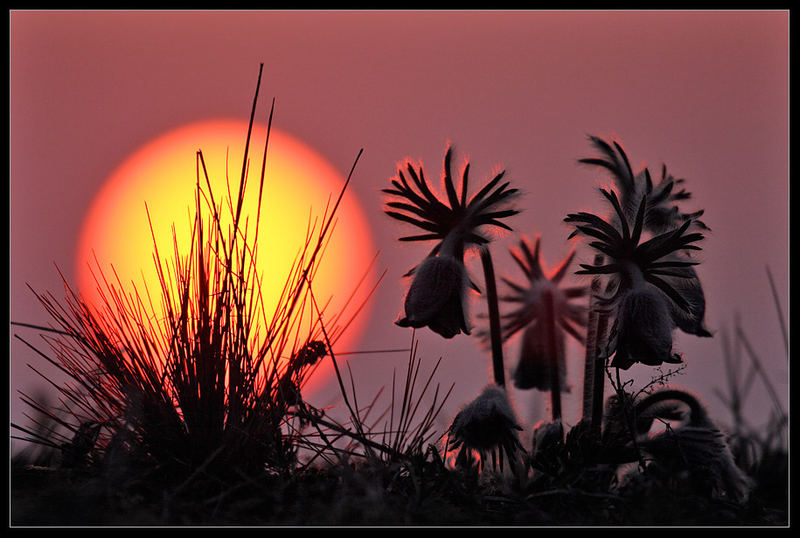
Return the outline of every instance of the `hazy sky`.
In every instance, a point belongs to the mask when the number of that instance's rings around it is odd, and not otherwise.
[[[54,262],[72,281],[76,238],[90,201],[116,165],[148,140],[186,123],[213,118],[248,119],[259,63],[263,62],[262,99],[276,98],[275,126],[307,142],[346,175],[359,149],[364,148],[351,188],[371,221],[380,270],[389,271],[377,292],[361,349],[407,347],[411,333],[394,325],[408,284],[401,275],[428,253],[429,245],[400,245],[395,238],[409,231],[382,214],[382,193],[404,157],[423,161],[428,177],[439,178],[445,146],[452,142],[458,171],[468,156],[473,184],[500,168],[524,194],[518,204],[525,211],[508,222],[530,237],[541,233],[544,262],[553,265],[569,252],[564,215],[581,210],[607,211],[595,188],[608,179],[575,161],[593,153],[585,135],[613,136],[622,142],[636,167],[647,163],[656,172],[664,162],[694,195],[686,210],[705,209],[704,221],[710,226],[698,270],[707,298],[707,322],[717,336],[707,340],[676,333],[675,347],[684,352],[688,367],[672,382],[698,392],[723,424],[731,418],[711,390],[725,385],[721,336],[737,315],[784,402],[788,400],[788,367],[778,318],[764,267],[771,267],[785,317],[788,311],[788,11],[637,12],[443,11],[403,12],[159,12],[13,11],[10,20],[10,320],[43,324],[49,320],[26,287],[62,293]],[[426,330],[417,333],[425,370],[443,356],[437,380],[444,387],[457,383],[442,416],[442,426],[491,379],[490,359],[473,338],[462,335],[447,341]],[[353,357],[350,363],[365,400],[391,381],[392,368],[404,372],[406,354]],[[17,389],[33,392],[40,383],[24,364],[43,362],[14,338],[10,342],[11,420],[23,422]],[[566,422],[578,420],[582,351],[572,348],[567,361],[573,393],[564,397]],[[542,418],[541,396],[512,390],[513,404],[526,421]],[[517,238],[510,234],[492,244],[497,272],[519,278],[507,251]],[[762,422],[769,405],[765,390],[756,382],[747,416]],[[517,364],[517,340],[505,349],[507,370]],[[634,366],[630,372],[646,382],[653,370]],[[10,330],[38,343],[35,331],[14,327]],[[477,260],[470,261],[473,275],[481,279]],[[585,262],[592,254],[584,247],[578,257]]]

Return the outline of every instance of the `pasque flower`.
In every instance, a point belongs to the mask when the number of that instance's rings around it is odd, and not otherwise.
[[[405,308],[406,316],[397,321],[398,325],[404,327],[427,327],[446,338],[451,338],[463,331],[466,335],[471,333],[467,323],[465,298],[468,278],[463,262],[452,256],[441,255],[427,257],[418,267],[414,279],[405,299]]]
[[[566,376],[566,365],[564,357],[564,334],[568,334],[580,342],[584,341],[580,330],[585,324],[585,307],[569,302],[573,299],[585,296],[587,292],[586,286],[559,287],[575,254],[573,249],[549,275],[545,275],[540,258],[540,237],[536,236],[533,248],[524,236],[520,240],[519,249],[510,251],[513,259],[522,270],[528,282],[524,284],[519,284],[507,278],[502,279],[511,291],[501,299],[520,306],[504,315],[503,338],[507,340],[523,330],[519,362],[513,374],[515,386],[521,389],[533,388],[545,391],[551,389],[551,364],[558,364],[561,391],[567,391]],[[549,332],[552,327],[555,335],[555,348],[551,350]]]
[[[622,207],[629,219],[634,216],[643,196],[647,198],[648,209],[643,227],[655,233],[664,232],[690,219],[696,227],[706,230],[709,228],[698,218],[703,215],[703,210],[684,214],[676,204],[681,201],[691,199],[691,193],[682,188],[685,179],[678,179],[666,171],[666,165],[662,165],[661,178],[658,184],[654,184],[647,168],[634,173],[628,157],[620,143],[616,141],[609,142],[597,136],[589,135],[590,140],[602,156],[579,159],[580,163],[602,167],[610,172],[616,185]]]
[[[736,464],[724,434],[709,416],[705,407],[695,396],[684,390],[671,387],[666,387],[652,393],[622,400],[616,395],[609,397],[606,415],[606,437],[613,439],[636,458],[638,450],[644,454],[649,474],[668,482],[686,480],[695,487],[713,495],[737,502],[745,502],[754,483]],[[655,420],[662,422],[668,420],[678,423],[659,433],[649,433]],[[627,415],[633,419],[633,429],[626,425],[624,405],[628,405]],[[635,430],[636,443],[631,438],[629,429]]]
[[[647,167],[637,175],[637,186],[644,184],[644,191],[648,199],[648,210],[645,221],[645,227],[651,231],[657,233],[666,231],[688,220],[692,220],[693,226],[705,230],[711,230],[698,218],[705,214],[703,210],[687,213],[682,212],[676,203],[691,198],[691,193],[680,187],[686,180],[678,179],[667,172],[666,165],[662,165],[661,178],[658,184],[654,185]]]
[[[580,159],[579,162],[604,168],[610,172],[617,188],[622,212],[628,220],[633,220],[640,205],[646,199],[646,211],[644,215],[643,228],[651,233],[660,234],[677,228],[690,221],[690,228],[710,230],[699,218],[704,214],[703,209],[686,214],[678,207],[678,203],[691,198],[691,193],[683,189],[684,179],[676,178],[667,171],[666,165],[662,165],[660,181],[655,185],[647,168],[634,173],[629,159],[622,146],[616,141],[609,142],[599,137],[589,135],[590,140],[602,156]],[[705,327],[705,297],[697,274],[690,264],[673,266],[670,274],[662,274],[662,279],[678,290],[690,305],[691,309],[676,308],[674,304],[669,304],[670,314],[676,327],[686,333],[708,338],[712,333]],[[691,261],[686,252],[680,251],[666,256],[665,261]],[[612,223],[619,225],[619,215],[612,214]]]
[[[467,248],[487,245],[491,240],[483,231],[484,227],[492,226],[512,230],[501,220],[519,212],[506,204],[517,195],[517,189],[509,188],[509,182],[502,182],[504,171],[499,172],[468,200],[468,183],[469,163],[465,165],[462,173],[460,194],[456,192],[451,172],[451,147],[445,153],[443,182],[447,198],[442,199],[433,192],[424,175],[422,167],[417,170],[410,161],[405,164],[408,181],[402,167],[391,181],[393,187],[382,190],[392,197],[386,204],[385,213],[391,217],[413,225],[426,233],[401,237],[399,241],[436,241],[435,245],[423,262],[409,271],[405,276],[414,276],[404,307],[404,315],[396,323],[401,326],[426,327],[449,339],[462,332],[469,334],[470,330],[465,307],[467,286],[477,287],[469,280],[464,263],[464,253]]]
[[[501,454],[501,463],[503,451],[511,460],[521,446],[516,433],[522,429],[516,418],[504,388],[489,384],[477,398],[465,406],[455,417],[449,429],[448,445],[454,449],[460,449],[457,458],[457,462],[464,463],[470,461],[470,454],[473,450],[478,452],[482,462],[486,461],[487,454],[499,450]]]
[[[617,340],[616,353],[612,366],[628,369],[631,365],[637,362],[644,364],[657,366],[663,363],[681,363],[680,357],[672,354],[672,322],[667,301],[659,291],[648,286],[633,287],[621,297],[617,319]]]
[[[616,226],[593,214],[582,212],[568,215],[564,221],[574,224],[576,229],[571,236],[580,233],[596,240],[588,244],[608,258],[606,263],[592,265],[582,264],[578,274],[605,275],[608,279],[606,289],[609,294],[603,301],[617,312],[612,334],[616,333],[616,351],[613,365],[627,370],[634,362],[656,365],[666,362],[680,362],[680,358],[672,353],[673,307],[682,310],[687,317],[697,320],[697,313],[693,308],[693,297],[685,292],[685,288],[674,285],[669,279],[688,278],[685,268],[698,264],[681,254],[687,250],[700,250],[694,243],[704,238],[700,233],[686,233],[694,221],[690,218],[676,228],[642,241],[643,226],[647,208],[647,196],[642,198],[631,224],[615,192],[600,188],[601,192],[614,208]]]

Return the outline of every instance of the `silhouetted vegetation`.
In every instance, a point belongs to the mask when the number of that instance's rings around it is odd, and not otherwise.
[[[102,305],[89,305],[64,281],[65,299],[32,290],[55,324],[39,328],[49,353],[18,337],[69,379],[55,386],[57,397],[20,395],[32,411],[29,425],[12,424],[16,436],[29,444],[11,459],[11,525],[513,525],[786,525],[788,521],[788,417],[743,329],[736,322],[733,341],[722,331],[728,384],[718,395],[731,411],[731,423],[723,428],[694,394],[668,383],[687,359],[673,349],[673,331],[710,338],[696,253],[708,227],[698,219],[703,211],[686,212],[678,205],[692,197],[663,166],[661,181],[655,185],[647,168],[634,172],[620,143],[593,136],[589,140],[601,155],[580,160],[611,175],[616,187],[599,190],[611,207],[606,217],[583,211],[565,217],[596,257],[574,273],[593,279],[566,284],[578,245],[547,275],[543,267],[538,234],[533,247],[524,236],[510,254],[527,279],[523,284],[501,275],[508,292],[498,292],[487,226],[514,231],[506,221],[518,213],[519,193],[501,171],[469,195],[469,163],[464,167],[459,192],[453,183],[450,146],[444,155],[444,198],[435,194],[422,169],[408,162],[391,181],[385,213],[425,233],[400,237],[400,241],[435,241],[432,251],[404,276],[412,278],[398,325],[412,329],[406,376],[392,376],[388,404],[381,410],[378,397],[365,403],[352,373],[337,360],[334,343],[347,327],[346,312],[326,312],[326,298],[316,297],[312,283],[348,182],[318,222],[311,222],[274,313],[265,311],[256,265],[259,216],[251,223],[241,214],[249,167],[247,149],[231,201],[212,191],[200,150],[190,252],[154,253],[161,284],[160,295],[127,290],[97,267]],[[491,349],[494,376],[476,398],[462,407],[445,431],[436,431],[436,421],[457,380],[444,390],[436,380],[438,365],[423,366],[413,331],[428,329],[447,339],[471,336]],[[527,432],[517,419],[506,392],[503,346],[518,333],[523,341],[512,379],[517,389],[551,392],[551,417]],[[302,390],[321,362],[331,360],[348,419],[306,402]],[[563,417],[561,398],[567,389],[564,351],[566,335],[585,346],[581,417]],[[755,379],[767,386],[773,405],[769,427],[759,430],[744,422],[742,410]],[[465,303],[470,288],[486,299],[488,326],[475,331]],[[637,362],[655,368],[651,382],[637,388],[619,374]],[[484,281],[474,283],[467,274],[465,252],[478,250]],[[253,128],[261,76],[259,72],[246,146]],[[258,189],[264,191],[265,146]],[[222,212],[229,211],[232,225],[223,225]],[[501,314],[501,302],[513,308]]]

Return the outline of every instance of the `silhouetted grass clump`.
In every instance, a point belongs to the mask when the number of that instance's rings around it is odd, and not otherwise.
[[[190,252],[179,252],[177,237],[171,255],[164,257],[154,242],[154,257],[160,283],[157,298],[148,290],[127,292],[118,278],[108,278],[101,269],[96,279],[101,299],[100,304],[89,304],[64,281],[66,297],[60,302],[51,294],[34,293],[58,326],[45,335],[54,356],[39,353],[72,381],[58,388],[64,413],[60,414],[24,394],[23,400],[61,428],[61,432],[41,422],[44,433],[17,426],[31,440],[47,442],[61,451],[61,467],[99,466],[117,469],[122,465],[154,467],[165,481],[179,483],[204,474],[224,481],[261,472],[287,473],[297,464],[298,451],[309,446],[302,431],[324,414],[308,407],[302,400],[302,386],[321,358],[333,355],[332,346],[345,327],[336,325],[342,314],[330,315],[327,329],[321,322],[325,305],[317,302],[312,283],[326,245],[341,196],[326,212],[320,224],[311,223],[274,312],[266,312],[256,265],[260,212],[251,223],[242,213],[249,166],[248,150],[258,96],[257,86],[238,187],[226,205],[224,198],[211,190],[202,150],[197,152],[197,180]],[[268,148],[264,146],[258,195],[262,198]],[[267,143],[273,115],[270,109]],[[229,210],[230,226],[222,217]]]
[[[387,407],[379,408],[383,390],[366,403],[352,371],[340,367],[334,344],[347,326],[343,312],[327,313],[312,284],[333,227],[335,213],[352,175],[319,223],[311,222],[276,308],[267,313],[256,268],[260,213],[251,223],[240,211],[248,183],[248,153],[261,79],[260,71],[238,186],[228,203],[211,189],[200,150],[190,252],[179,252],[177,237],[169,257],[153,246],[161,289],[125,291],[115,274],[96,273],[102,302],[91,306],[64,281],[65,299],[33,291],[56,325],[39,328],[51,352],[46,353],[17,336],[68,378],[56,387],[58,401],[21,394],[33,412],[30,426],[11,425],[29,445],[11,460],[12,525],[29,525],[462,525],[550,526],[555,525],[786,525],[788,521],[787,415],[738,321],[734,347],[724,338],[728,390],[717,394],[732,412],[730,427],[711,417],[699,396],[668,383],[689,360],[673,349],[673,331],[709,338],[696,252],[709,229],[699,218],[703,211],[686,212],[678,205],[692,197],[665,168],[657,185],[646,167],[635,173],[620,143],[592,136],[589,140],[601,155],[580,161],[610,173],[616,187],[599,190],[611,211],[570,213],[565,220],[587,241],[595,262],[580,264],[575,282],[565,283],[579,245],[548,275],[542,266],[539,235],[532,247],[523,234],[511,255],[526,279],[523,284],[501,275],[508,292],[499,294],[487,227],[514,231],[504,220],[519,213],[511,204],[520,194],[500,171],[470,194],[467,163],[457,192],[451,172],[451,147],[444,153],[443,196],[437,195],[422,169],[405,162],[387,190],[386,214],[425,233],[400,237],[401,241],[435,241],[435,247],[406,275],[412,278],[398,325],[412,330],[405,377],[392,376]],[[427,329],[446,339],[473,335],[479,344],[489,344],[493,375],[487,386],[439,431],[438,418],[458,379],[444,392],[436,380],[439,364],[424,369],[414,331]],[[517,390],[550,391],[551,415],[531,427],[519,422],[505,384],[504,350],[519,334],[522,340],[512,377]],[[329,409],[316,408],[303,398],[304,386],[322,361],[331,361],[347,418],[339,421]],[[581,417],[564,417],[561,400],[571,394],[566,378],[566,334],[585,347]],[[743,418],[746,397],[758,377],[768,389],[774,407],[767,428],[751,427]],[[474,332],[466,304],[470,288],[485,297],[489,325]],[[638,388],[621,373],[635,366],[655,369],[651,381]],[[272,113],[271,107],[258,187],[259,199],[270,192],[264,181]],[[484,273],[481,284],[469,278],[467,251],[475,250]]]

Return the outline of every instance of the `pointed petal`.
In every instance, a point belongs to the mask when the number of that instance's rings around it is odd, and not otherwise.
[[[460,203],[460,207],[466,208],[467,204],[468,186],[468,176],[470,164],[466,162],[462,175],[461,198]]]
[[[448,146],[444,159],[444,183],[446,192],[451,208],[455,208],[459,207],[459,202],[452,178],[450,166],[452,150],[452,148]]]
[[[567,256],[555,270],[550,278],[551,281],[557,284],[562,280],[565,275],[570,264],[576,253],[576,249],[574,247]]]

